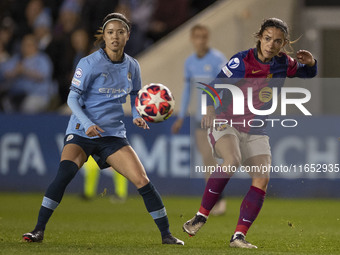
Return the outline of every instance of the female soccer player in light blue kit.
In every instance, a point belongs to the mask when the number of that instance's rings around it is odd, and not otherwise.
[[[133,123],[139,127],[149,129],[148,125],[138,114],[134,105],[136,95],[141,86],[141,80],[139,64],[136,60],[124,53],[124,48],[129,38],[131,25],[124,15],[117,13],[111,13],[103,19],[102,33],[97,36],[97,43],[104,42],[104,46],[92,54],[80,60],[74,75],[68,98],[68,103],[73,113],[70,119],[66,132],[65,142],[57,175],[46,191],[39,213],[37,225],[33,231],[23,235],[24,240],[30,242],[41,242],[43,239],[45,227],[50,217],[61,201],[66,187],[90,155],[96,160],[100,168],[112,167],[132,182],[137,188],[144,200],[147,209],[160,230],[163,244],[175,244],[184,245],[184,242],[172,236],[169,230],[169,224],[166,211],[160,196],[148,178],[144,169],[138,157],[126,139],[126,131],[122,120],[124,115],[122,105],[126,100],[127,95],[130,95],[133,118]]]
[[[227,62],[226,57],[219,51],[209,46],[210,31],[205,25],[197,24],[190,29],[190,40],[195,52],[188,57],[185,62],[184,71],[185,81],[182,95],[181,106],[178,116],[172,127],[172,133],[178,133],[183,124],[184,118],[188,109],[191,95],[196,94],[197,96],[196,101],[197,109],[201,109],[201,93],[198,92],[196,87],[203,87],[199,82],[207,83],[211,82],[216,76]],[[203,164],[206,166],[216,166],[217,162],[213,156],[206,134],[206,130],[201,128],[200,122],[202,117],[199,110],[195,113],[191,113],[191,119],[195,121],[195,144],[202,158]],[[212,215],[221,215],[225,213],[226,207],[226,202],[220,195],[220,199],[215,205],[211,212]],[[206,182],[210,175],[207,171],[206,178]],[[195,93],[191,90],[196,90],[196,93]]]

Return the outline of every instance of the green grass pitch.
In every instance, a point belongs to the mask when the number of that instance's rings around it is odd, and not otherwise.
[[[126,203],[111,203],[108,196],[85,202],[75,195],[65,195],[64,199],[47,226],[44,243],[26,243],[21,241],[21,234],[33,230],[42,198],[41,194],[0,193],[0,254],[130,254],[186,254],[277,254],[340,254],[340,204],[338,200],[317,199],[305,200],[299,200],[267,198],[259,217],[253,225],[248,234],[247,240],[258,246],[258,250],[249,250],[229,248],[227,244],[236,225],[241,198],[227,198],[227,212],[224,216],[210,217],[207,223],[195,237],[190,237],[182,231],[182,224],[194,215],[200,204],[200,197],[163,197],[169,216],[172,234],[185,241],[185,246],[167,246],[161,245],[160,235],[151,217],[145,210],[142,199],[137,196],[131,196]]]

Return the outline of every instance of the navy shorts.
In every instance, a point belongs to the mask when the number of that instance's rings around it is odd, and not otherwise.
[[[93,139],[87,138],[74,134],[67,134],[64,139],[64,146],[68,144],[77,144],[83,149],[87,156],[87,159],[91,155],[97,163],[101,170],[110,166],[106,161],[107,157],[111,155],[123,147],[130,144],[126,138],[116,137],[112,136],[97,138]]]

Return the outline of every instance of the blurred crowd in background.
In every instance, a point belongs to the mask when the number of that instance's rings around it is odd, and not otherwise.
[[[146,49],[189,19],[210,5],[217,0],[174,0],[170,1],[164,0],[1,0],[0,5],[0,112],[11,113],[37,113],[61,110],[66,102],[70,84],[76,65],[81,58],[96,50],[93,45],[97,31],[101,26],[103,18],[110,12],[122,12],[133,22],[131,35],[125,49],[126,53],[134,57]]]

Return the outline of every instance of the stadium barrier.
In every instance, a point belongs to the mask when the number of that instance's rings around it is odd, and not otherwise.
[[[279,124],[273,128],[269,128],[270,141],[273,157],[272,177],[269,185],[268,196],[289,197],[340,197],[338,189],[340,183],[339,158],[339,144],[337,127],[340,127],[340,118],[328,117],[316,117],[299,117],[293,118],[298,122],[298,126],[294,128],[288,128]],[[63,144],[64,134],[69,117],[52,114],[40,115],[0,115],[0,192],[43,192],[56,174]],[[190,164],[191,142],[189,133],[190,122],[189,118],[185,119],[185,124],[179,134],[172,135],[170,129],[175,117],[171,118],[165,122],[150,125],[151,130],[144,130],[136,127],[132,124],[131,117],[126,117],[125,121],[129,140],[131,144],[139,156],[150,178],[161,193],[168,195],[201,195],[204,189],[204,182],[203,175],[196,175],[192,173],[194,164],[202,164],[199,162]],[[227,195],[243,195],[247,192],[250,180],[245,172],[237,173],[225,191]],[[106,188],[109,192],[113,191],[112,173],[108,169],[102,171],[98,192]],[[71,183],[66,191],[80,194],[83,189],[83,175],[81,171]],[[129,193],[137,194],[136,189],[130,184]]]

